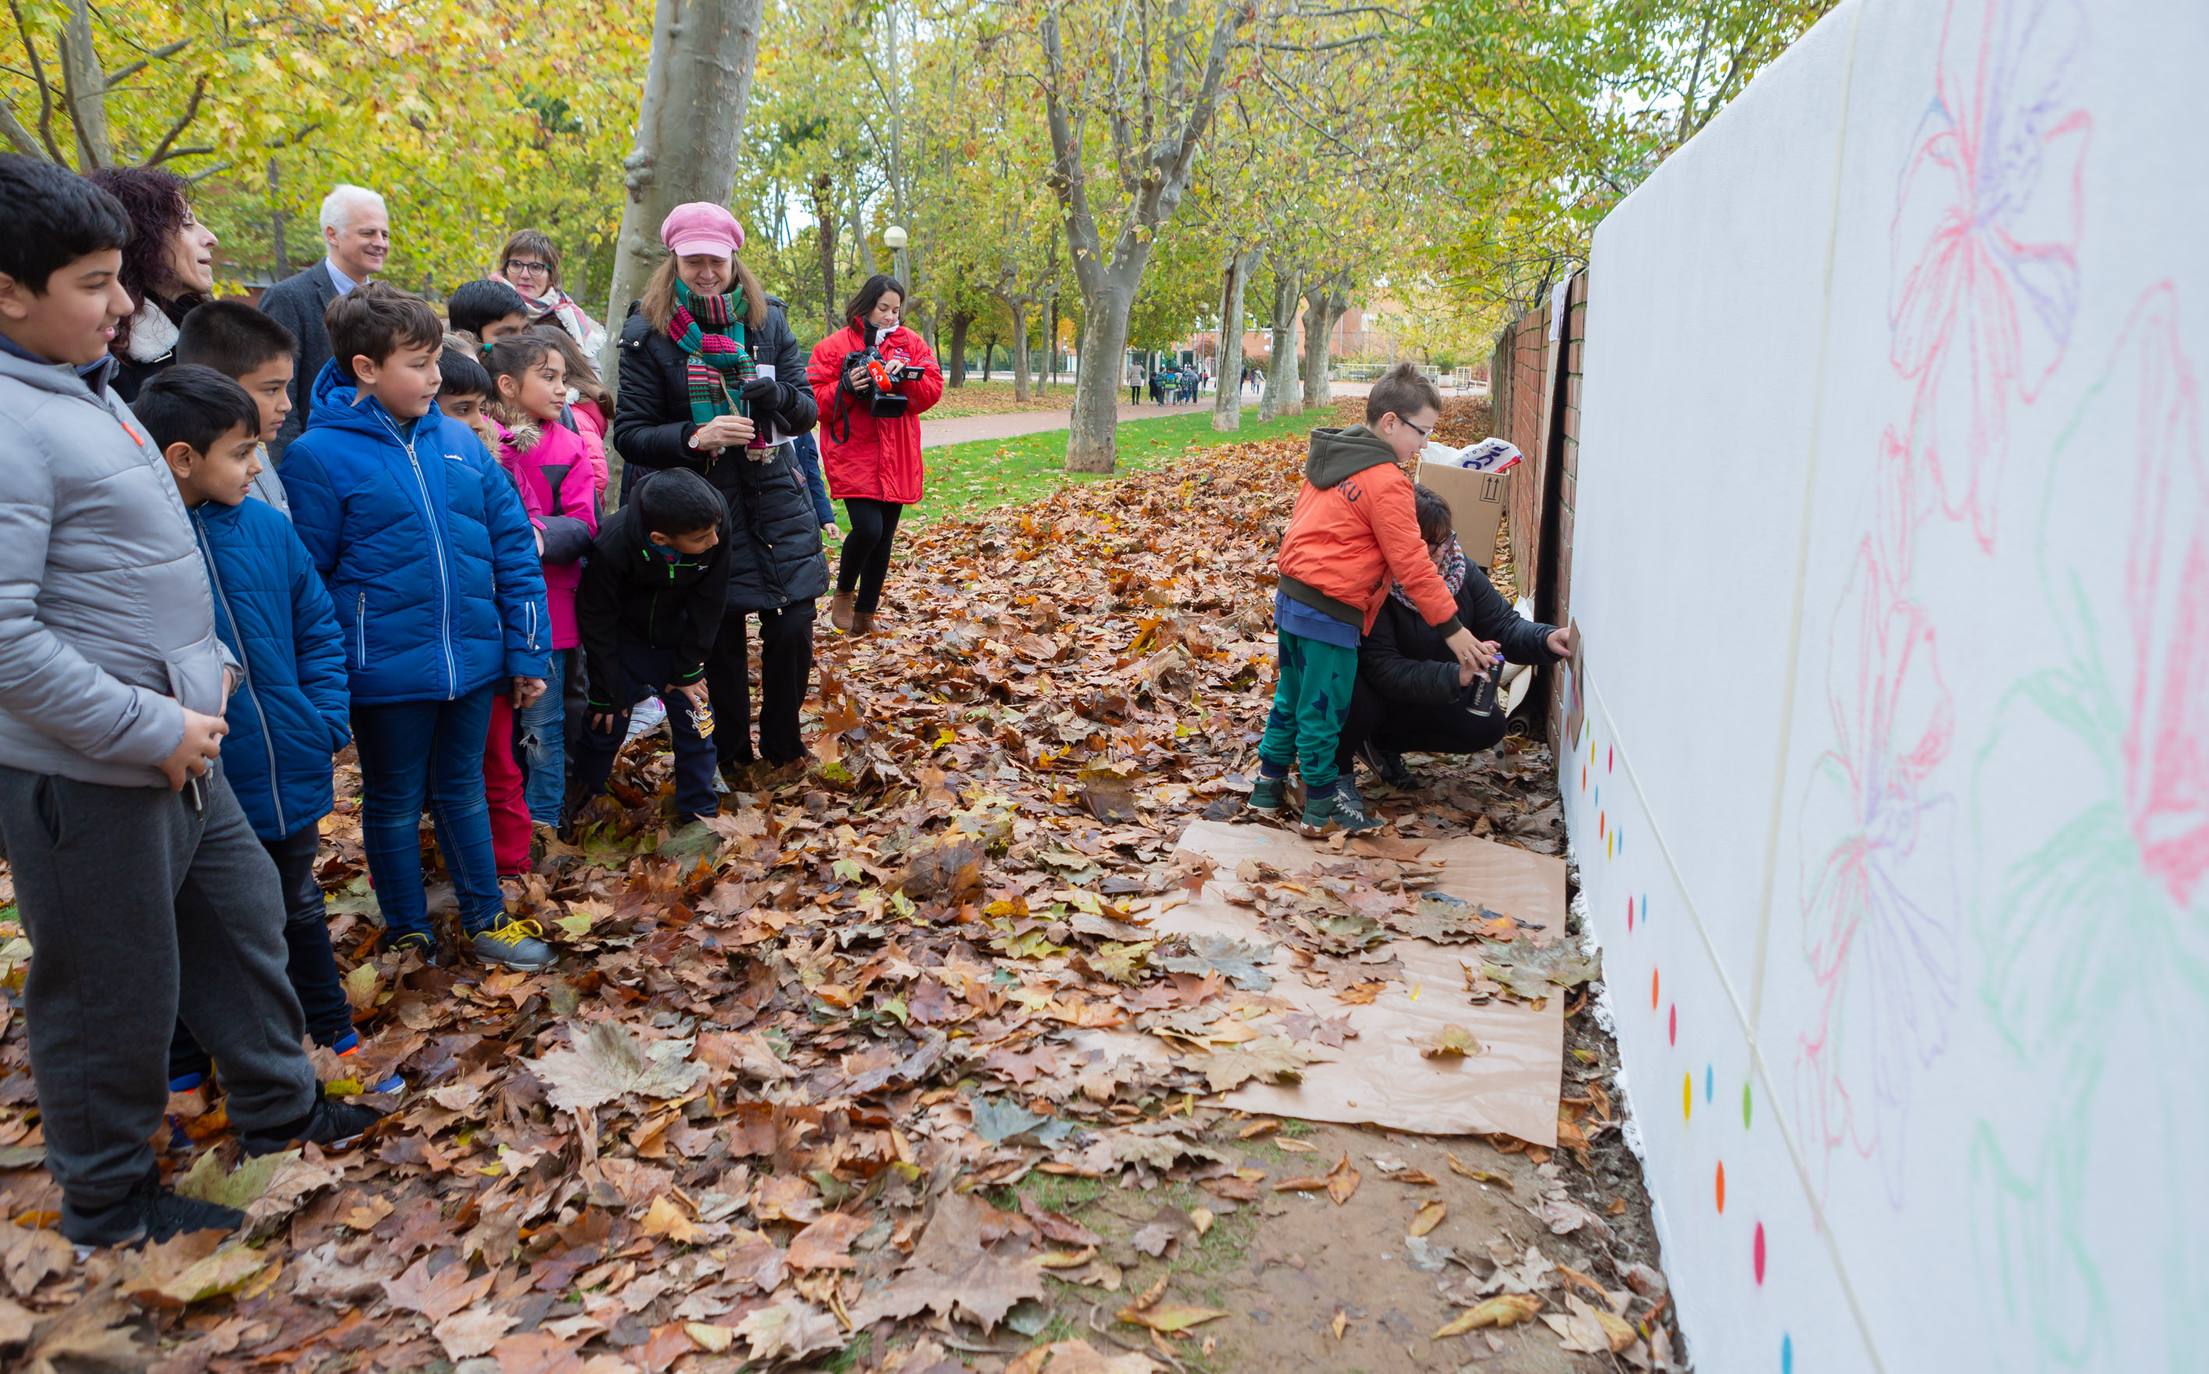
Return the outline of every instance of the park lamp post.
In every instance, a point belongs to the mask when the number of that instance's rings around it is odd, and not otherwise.
[[[909,291],[912,286],[909,278],[906,248],[910,238],[903,226],[893,225],[884,230],[884,242],[894,253],[894,271],[897,278]]]

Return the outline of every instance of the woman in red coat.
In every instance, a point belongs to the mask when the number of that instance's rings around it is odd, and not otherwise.
[[[945,384],[938,363],[923,338],[900,325],[905,290],[895,278],[879,274],[869,278],[845,310],[847,326],[823,339],[811,356],[807,377],[820,407],[822,452],[830,494],[845,503],[848,521],[831,613],[832,624],[849,634],[871,633],[902,509],[921,499],[923,482],[919,416],[939,401]]]

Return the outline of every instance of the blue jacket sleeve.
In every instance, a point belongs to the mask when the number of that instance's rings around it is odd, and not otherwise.
[[[548,676],[551,639],[548,603],[532,525],[516,487],[499,465],[486,457],[477,464],[483,491],[499,609],[504,634],[505,670],[509,676],[541,678]]]
[[[804,475],[818,519],[824,528],[836,525],[835,512],[825,481],[817,442],[809,431],[793,440],[793,445],[798,451],[799,465]]]
[[[349,679],[342,637],[327,590],[302,542],[295,536],[288,540],[295,658],[301,690],[328,727],[332,754],[343,748],[350,739]]]
[[[283,469],[286,496],[290,504],[294,530],[315,569],[326,582],[336,568],[343,511],[329,474],[322,462],[302,441],[295,441],[286,453]]]

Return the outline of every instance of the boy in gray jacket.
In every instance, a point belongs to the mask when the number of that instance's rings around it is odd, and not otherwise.
[[[357,1138],[378,1113],[322,1099],[304,1049],[302,1010],[286,978],[285,913],[276,873],[220,773],[224,702],[238,670],[214,633],[211,597],[188,519],[159,453],[110,387],[108,344],[131,305],[116,276],[130,223],[113,197],[52,163],[0,155],[0,569],[0,832],[32,954],[25,985],[27,1036],[51,1171],[64,1192],[60,1231],[83,1250],[239,1225],[243,1214],[164,1190],[151,1148],[167,1102],[166,1045],[178,1014],[221,1065],[230,1116],[250,1153]]]

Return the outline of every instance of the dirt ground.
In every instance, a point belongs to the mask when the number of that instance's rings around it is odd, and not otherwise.
[[[1324,1123],[1251,1119],[1238,1163],[1265,1176],[1248,1202],[1224,1198],[1197,1185],[1169,1181],[1150,1191],[1037,1173],[991,1196],[1002,1207],[1030,1203],[1070,1217],[1102,1237],[1101,1255],[1123,1268],[1117,1290],[1054,1280],[1052,1298],[994,1346],[952,1345],[949,1350],[976,1371],[1001,1370],[1037,1340],[1084,1340],[1100,1351],[1135,1350],[1195,1374],[1478,1370],[1530,1374],[1646,1368],[1645,1344],[1618,1354],[1568,1351],[1557,1332],[1537,1318],[1504,1329],[1435,1337],[1498,1268],[1526,1273],[1531,1252],[1550,1262],[1545,1311],[1559,1312],[1565,1296],[1628,1295],[1628,1319],[1685,1364],[1662,1290],[1660,1256],[1640,1166],[1620,1133],[1623,1111],[1610,1087],[1617,1068],[1615,1044],[1594,1021],[1592,987],[1567,1007],[1564,1108],[1587,1145],[1552,1153],[1500,1138],[1437,1136]],[[1548,854],[1562,850],[1562,824],[1547,750],[1514,737],[1492,755],[1472,760],[1409,759],[1421,785],[1413,792],[1366,789],[1406,835],[1481,834]],[[1167,1299],[1227,1312],[1166,1346],[1113,1320],[1119,1307],[1164,1281]],[[1323,1191],[1274,1192],[1276,1182],[1324,1174],[1344,1158],[1362,1176],[1355,1192],[1338,1205]],[[1535,1210],[1560,1191],[1588,1218],[1560,1235]],[[1442,1219],[1420,1238],[1409,1234],[1423,1211],[1439,1202]],[[880,1352],[888,1367],[898,1368],[900,1340]],[[1191,1219],[1211,1213],[1201,1236]]]

